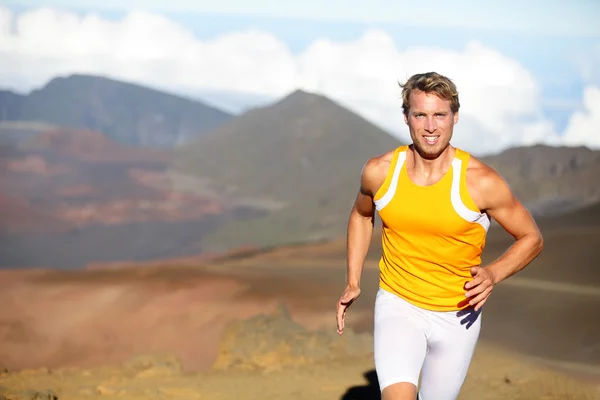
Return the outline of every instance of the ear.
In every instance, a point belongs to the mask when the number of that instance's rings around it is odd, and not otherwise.
[[[454,119],[454,124],[458,124],[457,123],[459,119],[459,114],[460,113],[456,112],[453,117]]]
[[[408,125],[408,120],[407,113],[403,113],[404,117],[405,124]]]

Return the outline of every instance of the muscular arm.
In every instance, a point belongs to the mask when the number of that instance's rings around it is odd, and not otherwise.
[[[465,284],[466,291],[465,296],[470,299],[469,303],[477,311],[485,304],[494,286],[523,269],[540,254],[543,247],[543,239],[537,225],[529,212],[514,195],[505,181],[491,168],[474,159],[471,169],[471,160],[467,172],[467,183],[473,199],[480,209],[485,211],[494,219],[510,234],[514,237],[515,241],[501,257],[484,267],[471,267],[471,274],[474,278]]]
[[[374,224],[374,215],[375,211],[373,201],[373,177],[372,164],[366,164],[361,177],[361,185],[349,218],[347,233],[347,285],[351,287],[359,288],[364,262],[370,246]]]
[[[351,211],[348,223],[347,242],[347,263],[346,286],[337,305],[337,330],[339,334],[343,334],[345,323],[345,317],[348,307],[360,296],[360,282],[365,259],[370,246],[374,225],[375,208],[373,199],[374,195],[384,180],[389,163],[389,154],[374,158],[368,161],[362,169],[360,188]]]
[[[495,171],[485,166],[480,174],[477,186],[478,195],[483,209],[507,231],[516,240],[502,256],[485,267],[490,273],[494,284],[501,282],[524,268],[529,264],[541,253],[543,246],[543,239],[538,227],[530,213],[514,195],[508,185]]]

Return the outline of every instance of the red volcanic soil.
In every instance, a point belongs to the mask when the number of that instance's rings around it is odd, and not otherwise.
[[[5,232],[37,233],[41,231],[54,232],[59,220],[66,226],[111,225],[136,222],[159,221],[189,221],[224,212],[221,204],[204,196],[174,190],[168,172],[171,155],[169,150],[129,147],[116,143],[98,132],[59,128],[40,133],[18,148],[0,157],[0,164],[4,172],[0,177],[0,189],[6,198],[1,201],[7,203],[2,212],[6,216],[3,226]]]
[[[134,147],[128,147],[115,142],[98,132],[87,130],[78,130],[62,128],[61,129],[51,130],[39,134],[28,143],[28,147],[32,149],[52,150],[57,151],[64,155],[74,156],[82,161],[95,162],[141,162],[148,161],[161,162],[165,163],[170,161],[170,152],[167,150],[153,149]]]
[[[51,177],[60,175],[69,172],[69,168],[63,164],[53,165],[49,163],[40,155],[28,155],[22,158],[17,158],[10,160],[6,163],[6,171],[18,173],[26,173],[44,176],[45,177]]]
[[[0,314],[0,359],[3,365],[12,368],[75,366],[90,366],[125,361],[134,355],[146,353],[172,353],[177,355],[186,369],[204,369],[210,367],[217,356],[219,339],[226,325],[231,321],[275,309],[275,300],[242,300],[246,285],[242,280],[205,271],[179,268],[170,271],[168,267],[160,269],[135,269],[116,271],[59,272],[53,271],[0,271],[0,278],[7,287],[0,296],[3,305]]]
[[[150,261],[125,261],[103,262],[92,262],[87,264],[83,270],[118,270],[128,268],[139,268],[148,269],[154,267],[158,268],[167,265],[178,267],[198,267],[202,265],[212,264],[222,262],[229,262],[241,259],[252,259],[252,255],[261,255],[265,252],[259,247],[247,245],[235,248],[223,253],[213,252],[204,252],[200,254],[180,257],[172,257],[167,260],[161,259]]]

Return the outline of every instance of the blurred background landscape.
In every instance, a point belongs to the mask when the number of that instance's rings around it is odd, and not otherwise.
[[[350,310],[348,334],[335,335],[335,304],[345,285],[345,229],[365,161],[409,141],[397,83],[418,72],[436,71],[451,77],[460,89],[461,111],[453,142],[499,171],[538,221],[547,243],[544,252],[530,267],[497,287],[486,307],[480,343],[462,399],[600,399],[600,61],[600,5],[591,1],[518,4],[509,1],[501,6],[464,1],[454,6],[432,1],[421,4],[374,2],[365,8],[334,1],[291,6],[262,0],[251,6],[233,1],[217,4],[153,1],[144,10],[126,2],[40,2],[32,0],[0,4],[0,338],[0,399],[105,397],[138,398],[270,398],[377,399],[378,391],[372,363],[372,314],[381,244],[376,230],[364,272],[362,297]],[[502,255],[512,239],[494,224],[489,233],[484,263]],[[535,22],[521,15],[537,15]]]

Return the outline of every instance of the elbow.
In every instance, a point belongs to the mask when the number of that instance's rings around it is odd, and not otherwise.
[[[539,230],[536,234],[535,239],[535,245],[534,247],[536,256],[540,255],[544,247],[544,239],[542,234]]]

